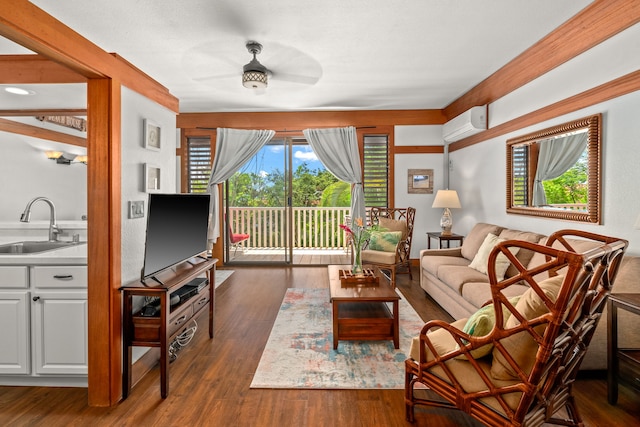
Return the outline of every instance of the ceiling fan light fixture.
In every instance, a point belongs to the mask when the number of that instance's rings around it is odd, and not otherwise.
[[[266,88],[268,84],[268,78],[266,72],[256,71],[246,71],[243,73],[242,80],[243,86],[250,89],[259,89]]]
[[[254,41],[249,41],[246,45],[248,51],[253,55],[253,59],[248,64],[244,65],[243,70],[242,82],[244,87],[251,89],[263,89],[267,87],[268,81],[267,69],[257,60],[256,55],[260,53],[262,49],[262,45]]]

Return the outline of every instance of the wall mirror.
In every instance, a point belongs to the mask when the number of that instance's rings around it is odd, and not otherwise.
[[[601,224],[601,115],[599,114],[512,139],[507,141],[507,213],[551,218]]]

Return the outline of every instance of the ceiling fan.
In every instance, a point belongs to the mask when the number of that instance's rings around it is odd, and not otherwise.
[[[253,59],[247,64],[243,66],[243,71],[242,82],[244,87],[252,89],[263,89],[267,87],[268,83],[268,69],[257,60],[256,55],[262,51],[262,46],[260,43],[253,41],[249,41],[246,45],[248,51],[253,55]]]
[[[243,86],[250,89],[256,93],[263,93],[268,84],[273,83],[274,87],[286,87],[289,91],[316,84],[322,75],[322,69],[319,63],[309,55],[295,48],[275,42],[269,42],[267,48],[263,50],[263,45],[256,41],[250,40],[245,43],[246,50],[253,56],[250,62],[243,65],[233,58],[237,57],[228,45],[222,47],[218,44],[207,43],[196,46],[188,51],[183,59],[186,67],[196,73],[201,70],[214,68],[220,72],[216,74],[193,76],[195,80],[214,85],[219,89],[233,90],[234,84],[228,85],[223,83],[230,78],[236,79],[241,74]],[[257,54],[262,54],[261,58],[267,66],[263,65],[257,58]]]

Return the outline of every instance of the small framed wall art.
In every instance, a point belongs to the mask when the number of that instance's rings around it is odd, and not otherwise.
[[[408,169],[408,193],[429,194],[433,194],[433,169]]]
[[[151,120],[147,119],[144,119],[143,124],[143,133],[144,147],[147,149],[158,151],[161,149],[161,128],[155,123]]]
[[[161,190],[161,170],[159,166],[152,165],[145,162],[144,167],[144,186],[145,192],[149,193],[160,192]]]

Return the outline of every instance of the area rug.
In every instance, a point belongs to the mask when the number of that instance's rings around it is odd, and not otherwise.
[[[351,389],[404,389],[404,363],[409,353],[412,338],[418,334],[424,323],[403,296],[399,303],[400,319],[400,348],[395,350],[392,341],[340,341],[337,350],[333,350],[332,311],[328,289],[288,289],[250,387],[255,388]]]
[[[215,288],[217,288],[227,279],[234,273],[234,270],[220,270],[216,269],[215,274]]]

